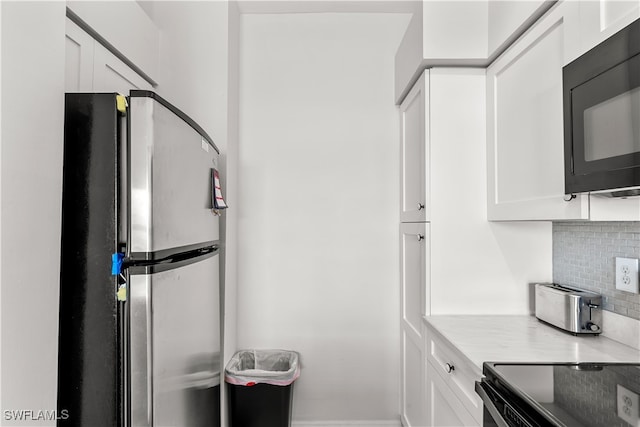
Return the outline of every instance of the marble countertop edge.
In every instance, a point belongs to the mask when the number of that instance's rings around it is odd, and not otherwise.
[[[555,363],[595,363],[599,362],[640,363],[640,351],[632,347],[602,336],[575,336],[543,323],[533,316],[527,315],[433,315],[424,317],[425,323],[463,355],[471,365],[475,365],[481,373],[483,362]]]

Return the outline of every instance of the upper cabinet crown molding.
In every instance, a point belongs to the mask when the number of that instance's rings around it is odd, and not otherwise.
[[[426,0],[418,3],[418,9],[413,15],[395,58],[395,96],[397,105],[401,103],[424,69],[434,67],[449,67],[453,66],[486,67],[534,22],[554,4],[557,0],[541,0],[467,1]]]
[[[77,24],[108,48],[129,66],[145,78],[150,84],[154,84],[158,81],[159,67],[159,57],[160,31],[138,3],[134,1],[67,1],[67,15]]]
[[[454,66],[458,65],[481,66],[486,62],[488,18],[486,1],[421,1],[419,9],[414,13],[395,56],[395,91],[396,103],[401,103],[409,90],[418,79],[424,69],[434,66]]]

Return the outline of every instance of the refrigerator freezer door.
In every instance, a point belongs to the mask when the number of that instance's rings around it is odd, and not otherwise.
[[[146,257],[151,253],[197,246],[219,239],[218,228],[219,218],[212,210],[212,168],[218,168],[218,154],[212,145],[182,117],[172,111],[175,107],[170,106],[161,98],[149,96],[132,96],[130,100],[129,117],[129,198],[130,222],[129,249],[133,258]]]
[[[97,425],[124,426],[121,416],[124,400],[119,392],[123,384],[121,375],[122,359],[118,338],[121,325],[122,306],[115,298],[119,278],[112,275],[109,261],[113,253],[118,251],[119,229],[117,190],[119,135],[121,120],[117,112],[115,94],[93,94],[69,93],[65,97],[64,164],[63,172],[60,271],[58,381],[58,411],[68,411],[69,418],[58,420],[58,426],[88,426]],[[34,268],[38,268],[34,258]]]
[[[129,281],[130,293],[130,372],[131,426],[220,426],[219,402],[221,365],[220,354],[219,257],[217,253],[200,261],[177,268],[149,274],[132,274]]]

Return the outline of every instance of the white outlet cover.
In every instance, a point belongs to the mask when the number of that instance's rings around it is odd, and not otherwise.
[[[637,259],[617,257],[615,259],[615,285],[616,289],[638,294],[639,293],[639,260]]]
[[[618,384],[617,387],[617,415],[632,426],[640,426],[639,406],[640,402],[639,395]]]

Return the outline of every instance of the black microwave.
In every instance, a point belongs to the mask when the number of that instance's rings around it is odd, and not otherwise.
[[[640,195],[640,18],[563,68],[564,151],[565,155],[565,194],[605,191],[611,196],[627,196]]]

